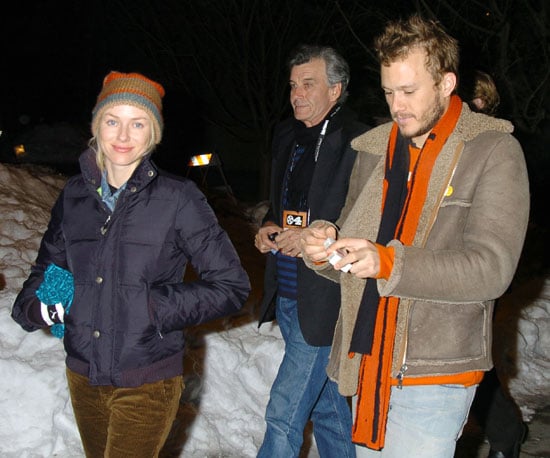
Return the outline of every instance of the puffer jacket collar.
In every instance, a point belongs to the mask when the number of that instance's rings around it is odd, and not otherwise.
[[[145,156],[128,181],[127,188],[132,192],[139,192],[147,186],[158,174],[158,170],[154,163],[150,160],[150,153]],[[92,148],[89,148],[81,154],[79,161],[81,172],[85,182],[95,190],[101,185],[101,172],[97,165],[95,157],[96,153]]]

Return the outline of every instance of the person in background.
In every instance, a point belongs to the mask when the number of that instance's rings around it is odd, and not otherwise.
[[[478,419],[484,428],[490,447],[488,458],[519,458],[521,446],[527,436],[527,427],[523,420],[519,409],[509,393],[505,392],[501,384],[496,370],[494,366],[485,376],[478,389],[472,405],[472,411]],[[500,98],[495,82],[489,74],[476,69],[473,76],[473,86],[464,96],[472,110],[492,116],[497,115]]]
[[[474,75],[473,88],[472,93],[465,99],[472,110],[478,112],[493,116],[497,115],[497,110],[500,103],[500,97],[493,79],[489,74],[479,70],[477,70]]]
[[[452,458],[479,382],[491,367],[492,315],[494,300],[505,292],[514,275],[522,249],[529,215],[529,187],[522,147],[511,134],[513,127],[510,122],[472,112],[456,93],[459,62],[459,44],[435,21],[416,16],[388,23],[374,44],[381,67],[381,84],[393,122],[376,127],[351,142],[357,153],[345,208],[336,223],[315,220],[302,233],[302,252],[308,267],[342,284],[342,304],[327,372],[338,382],[341,394],[353,397],[354,423],[352,435],[358,457],[425,457]],[[333,265],[325,260],[337,252],[341,259]],[[327,237],[337,240],[326,248]]]
[[[305,426],[310,418],[313,423],[313,433],[321,457],[355,457],[355,451],[350,441],[351,427],[351,412],[346,398],[339,394],[335,383],[328,379],[326,370],[334,328],[339,308],[340,294],[338,285],[317,276],[304,265],[300,256],[300,234],[310,219],[323,218],[333,221],[337,219],[344,204],[355,153],[350,146],[350,140],[366,130],[367,126],[357,121],[355,113],[345,105],[350,74],[348,63],[331,47],[302,45],[293,53],[289,60],[290,82],[290,102],[295,116],[281,122],[274,130],[272,149],[272,168],[269,209],[255,238],[255,245],[260,252],[267,253],[264,287],[259,324],[277,319],[285,344],[285,352],[272,388],[265,416],[266,432],[257,456],[269,458],[290,458],[299,456]]]
[[[184,328],[236,312],[243,306],[250,290],[249,279],[228,236],[220,226],[205,198],[192,181],[171,176],[158,169],[151,159],[152,151],[161,140],[163,129],[162,102],[164,87],[141,74],[112,71],[106,76],[92,113],[90,148],[80,156],[81,173],[69,179],[53,207],[48,227],[42,239],[36,261],[13,306],[11,317],[27,331],[50,327],[56,336],[62,338],[66,353],[67,377],[72,404],[86,457],[156,457],[162,448],[178,409],[183,383]],[[198,274],[198,281],[184,284],[183,279],[188,262]]]

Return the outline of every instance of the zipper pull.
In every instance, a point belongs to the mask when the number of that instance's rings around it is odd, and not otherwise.
[[[405,372],[409,369],[408,368],[406,364],[403,364],[400,369],[399,373],[397,375],[398,383],[397,388],[401,390],[403,385],[402,385]]]
[[[110,223],[111,215],[109,215],[104,223],[100,229],[101,234],[104,235],[106,234],[108,226],[109,221]]]

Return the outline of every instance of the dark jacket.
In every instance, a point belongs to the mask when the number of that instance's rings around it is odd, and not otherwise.
[[[101,200],[97,192],[101,179],[99,170],[95,164],[95,154],[90,149],[81,156],[81,174],[69,179],[53,208],[48,228],[43,238],[35,264],[14,304],[12,316],[26,331],[33,331],[46,325],[35,318],[39,303],[35,295],[48,265],[54,263],[72,272],[75,283],[74,299],[69,314],[65,316],[66,330],[64,340],[68,368],[88,377],[92,385],[135,386],[179,375],[183,373],[184,328],[234,312],[241,308],[250,290],[248,277],[228,236],[220,226],[205,198],[192,181],[169,176],[158,170],[148,158],[144,159],[129,180],[112,214]],[[184,272],[189,261],[199,279],[190,283],[183,283]]]
[[[357,121],[353,112],[344,106],[329,122],[326,135],[320,149],[308,196],[311,221],[321,218],[332,221],[336,221],[345,202],[351,171],[355,160],[356,154],[350,145],[351,140],[367,130],[367,126]],[[338,285],[315,274],[299,258],[298,263],[298,316],[302,333],[307,343],[316,346],[331,346],[334,328],[339,313],[340,289]],[[271,221],[282,226],[282,185],[288,162],[295,145],[294,128],[295,118],[290,118],[277,125],[274,131],[272,147],[272,165],[270,191],[270,207],[264,221]],[[275,319],[275,299],[277,291],[277,280],[276,257],[268,253],[266,263],[263,296],[259,324]]]

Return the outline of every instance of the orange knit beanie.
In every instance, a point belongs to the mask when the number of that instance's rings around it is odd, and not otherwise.
[[[156,144],[161,141],[163,128],[162,105],[162,99],[165,94],[163,86],[138,73],[123,73],[115,71],[111,71],[104,79],[102,89],[98,96],[96,104],[92,112],[92,133],[96,132],[98,124],[103,114],[107,108],[122,104],[127,105],[131,105],[141,109],[148,113],[151,119],[155,133]]]

